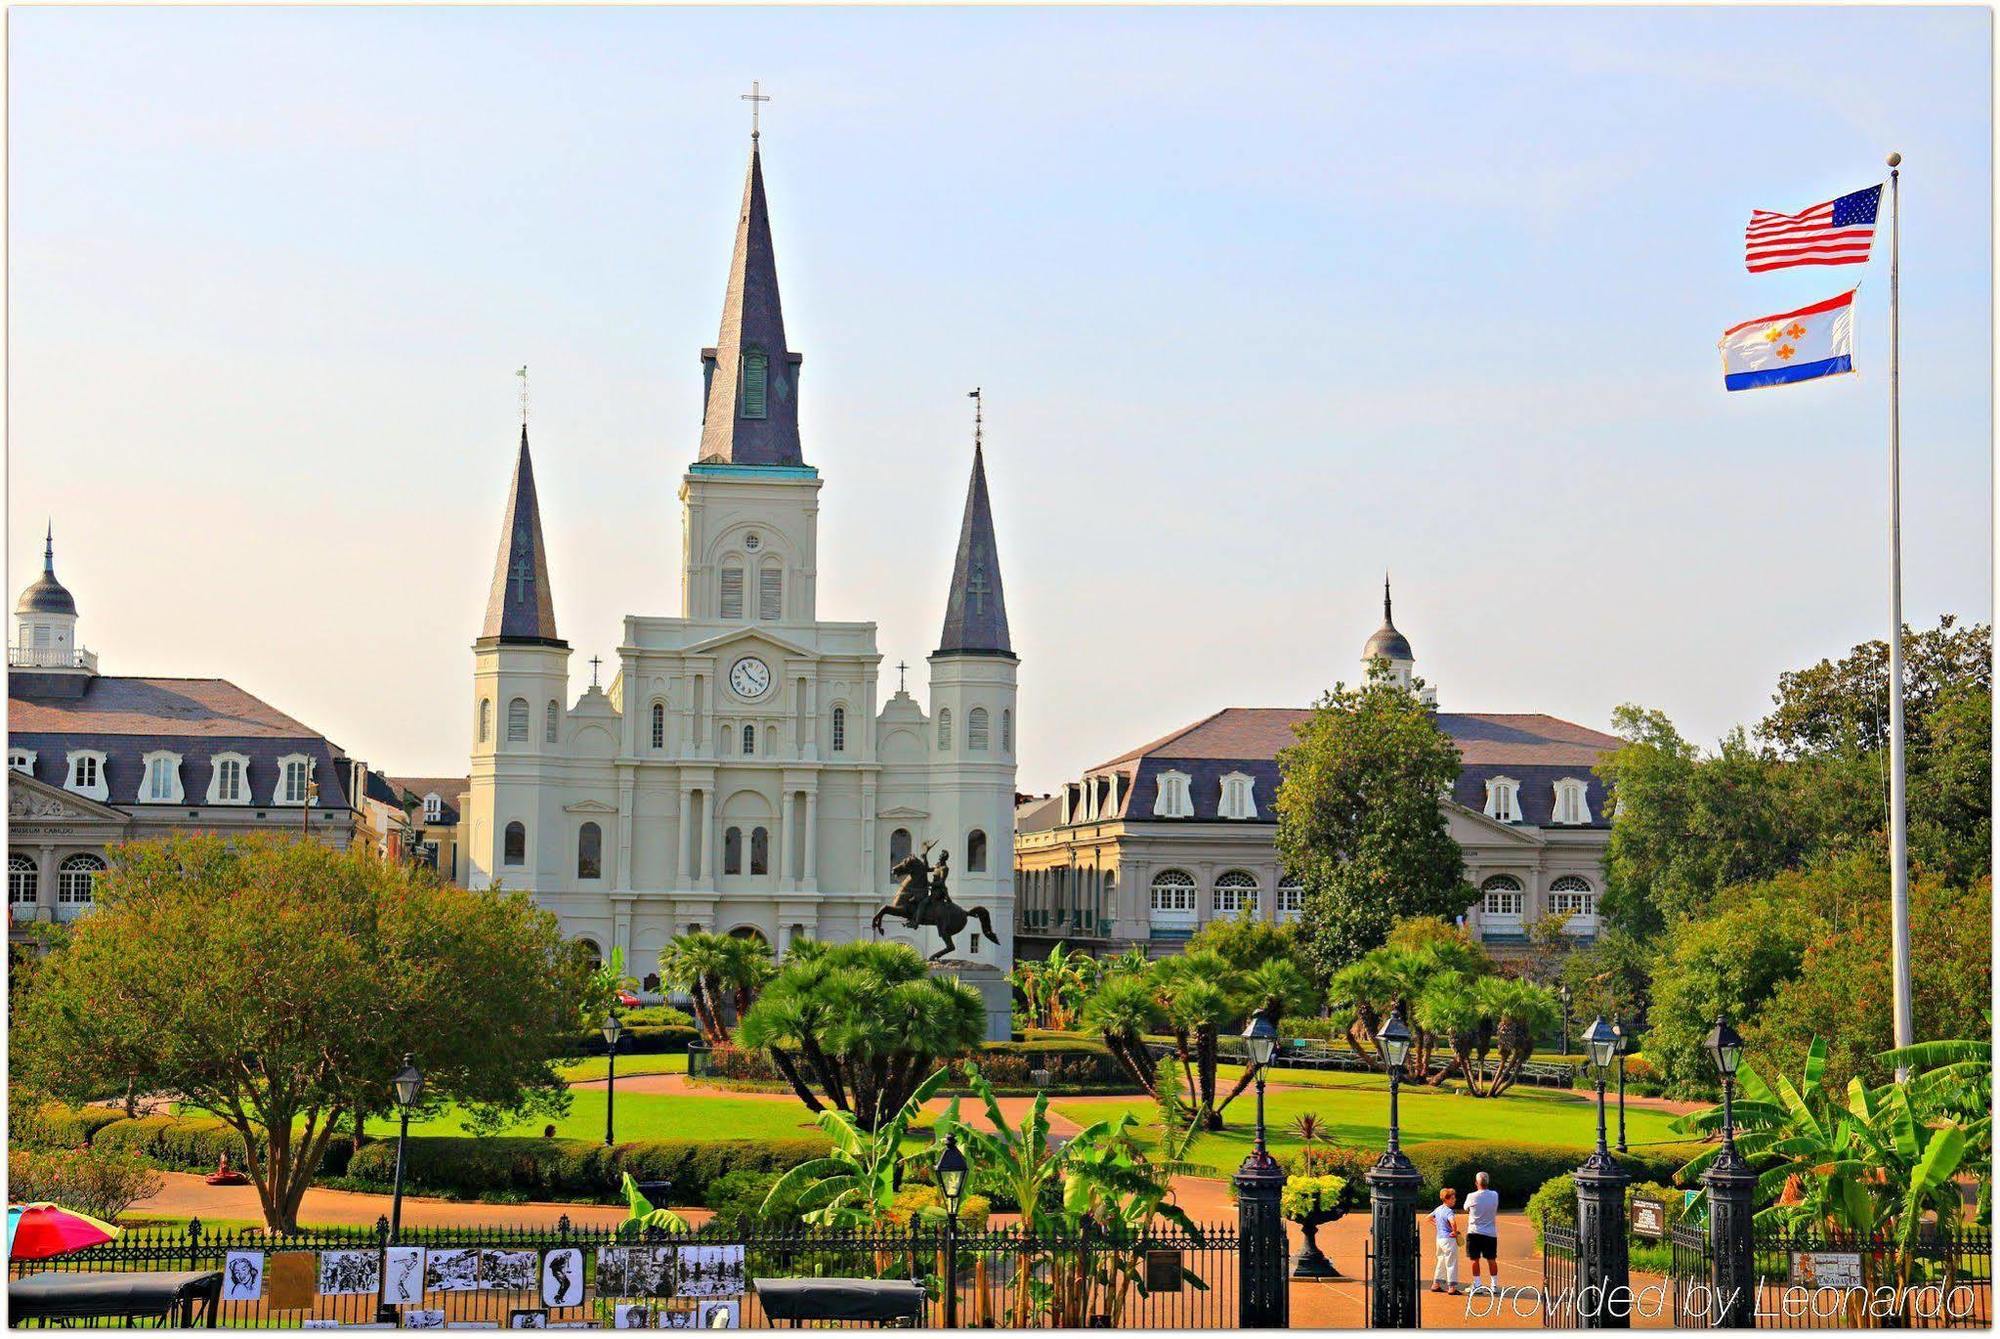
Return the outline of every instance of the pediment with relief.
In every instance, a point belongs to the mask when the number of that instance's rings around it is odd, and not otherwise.
[[[17,822],[81,822],[113,824],[122,827],[128,822],[127,816],[120,811],[86,798],[72,794],[16,772],[8,774],[8,811],[10,819]]]
[[[564,812],[573,813],[615,814],[619,811],[615,806],[596,800],[580,800],[564,806]]]

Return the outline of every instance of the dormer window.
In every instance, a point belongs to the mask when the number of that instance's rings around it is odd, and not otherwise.
[[[1183,772],[1170,770],[1158,774],[1156,781],[1157,794],[1153,812],[1155,816],[1171,818],[1193,817],[1194,811],[1190,790],[1190,776]]]
[[[745,350],[741,356],[741,417],[748,419],[763,419],[767,417],[768,358],[762,350]]]
[[[1225,819],[1247,820],[1258,817],[1254,797],[1254,779],[1250,776],[1239,772],[1226,775],[1221,779],[1218,814]]]
[[[423,802],[423,811],[424,821],[428,824],[434,824],[442,821],[442,801],[440,796],[434,793],[426,796]]]
[[[108,785],[105,753],[91,750],[76,750],[67,755],[69,769],[64,788],[85,797],[102,801],[108,799]]]
[[[210,784],[206,800],[211,805],[222,804],[237,805],[250,803],[248,776],[249,758],[239,753],[221,753],[212,759]]]
[[[273,801],[276,805],[303,806],[307,804],[310,791],[311,762],[305,755],[289,755],[279,760],[279,777]]]
[[[1489,817],[1504,823],[1517,823],[1521,821],[1519,801],[1519,781],[1506,777],[1495,777],[1486,781],[1486,802],[1484,813]]]
[[[1576,778],[1563,778],[1556,782],[1554,788],[1554,822],[1558,824],[1575,825],[1589,824],[1592,820],[1588,804],[1586,782]]]
[[[8,755],[8,766],[10,770],[23,773],[32,776],[37,755],[36,751],[23,749],[10,749]]]
[[[181,759],[180,755],[165,751],[154,751],[144,755],[142,760],[144,768],[143,801],[151,803],[179,803],[183,798],[180,774]]]

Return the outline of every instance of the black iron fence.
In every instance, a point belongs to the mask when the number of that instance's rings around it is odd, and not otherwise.
[[[611,1228],[576,1228],[566,1217],[548,1228],[407,1228],[392,1248],[386,1226],[316,1230],[280,1236],[257,1229],[211,1232],[200,1226],[127,1229],[116,1242],[50,1260],[10,1264],[10,1279],[36,1273],[224,1270],[223,1328],[300,1328],[310,1322],[356,1324],[377,1320],[384,1287],[412,1298],[393,1308],[400,1324],[675,1328],[770,1327],[750,1280],[760,1278],[856,1278],[913,1280],[925,1285],[929,1325],[943,1325],[948,1311],[965,1327],[1234,1328],[1238,1321],[1241,1236],[1235,1224],[1185,1231],[1169,1226],[1134,1234],[1094,1230],[1058,1237],[1007,1227],[967,1231],[928,1226],[866,1230],[710,1224],[689,1232],[620,1239]],[[410,1283],[407,1247],[425,1251]]]
[[[1824,1229],[1791,1232],[1759,1230],[1752,1243],[1756,1286],[1754,1322],[1758,1328],[1843,1329],[1910,1328],[1989,1328],[1992,1323],[1992,1235],[1983,1228],[1926,1228],[1907,1249],[1891,1236],[1856,1234]],[[1671,1282],[1675,1323],[1688,1327],[1708,1327],[1725,1300],[1715,1297],[1712,1249],[1706,1232],[1698,1225],[1682,1224],[1670,1233]]]

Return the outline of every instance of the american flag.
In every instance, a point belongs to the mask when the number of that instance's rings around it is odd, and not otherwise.
[[[1753,273],[1803,265],[1838,265],[1866,263],[1877,218],[1882,187],[1878,184],[1790,215],[1754,209],[1746,231],[1746,266]]]

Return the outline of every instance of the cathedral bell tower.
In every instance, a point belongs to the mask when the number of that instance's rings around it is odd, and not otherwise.
[[[569,645],[558,636],[527,428],[524,423],[481,635],[474,643],[475,669],[468,882],[475,888],[497,883],[532,890],[559,868],[560,852],[553,847],[560,829],[559,788],[551,783],[564,736]]]

